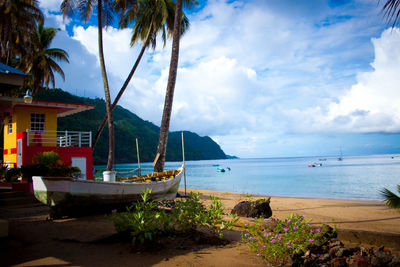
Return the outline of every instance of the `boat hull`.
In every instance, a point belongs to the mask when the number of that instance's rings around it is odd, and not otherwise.
[[[173,198],[176,196],[182,176],[182,168],[175,176],[175,177],[164,181],[127,183],[125,182],[108,182],[98,181],[76,180],[72,178],[58,177],[49,177],[33,176],[33,183],[34,195],[39,201],[49,206],[54,210],[69,209],[81,207],[89,207],[93,208],[101,206],[106,207],[122,206],[141,199],[142,191],[148,189],[153,190],[149,197],[154,200],[159,200]]]

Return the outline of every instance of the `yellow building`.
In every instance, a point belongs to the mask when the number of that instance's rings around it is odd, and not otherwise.
[[[57,118],[69,115],[94,108],[94,105],[79,104],[32,100],[31,97],[18,98],[3,96],[10,90],[14,89],[22,84],[25,74],[5,65],[0,63],[0,117],[3,123],[4,136],[3,155],[3,163],[10,167],[20,167],[23,165],[30,164],[35,156],[40,153],[48,151],[52,151],[56,152],[60,155],[61,159],[66,165],[79,167],[82,171],[82,179],[92,179],[93,175],[91,137],[91,132],[65,131],[57,131]]]

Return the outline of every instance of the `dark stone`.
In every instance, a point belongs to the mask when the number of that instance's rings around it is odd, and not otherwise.
[[[239,203],[235,206],[231,212],[231,213],[235,213],[239,216],[246,217],[260,218],[258,217],[267,218],[268,218],[272,216],[272,211],[269,204],[270,204],[270,198],[266,199],[263,199],[255,201],[243,201]]]
[[[371,259],[371,262],[373,266],[387,266],[392,260],[393,256],[390,252],[384,251],[384,249],[378,249],[374,254]]]
[[[343,267],[347,265],[346,263],[346,259],[344,258],[335,258],[331,261],[331,265],[334,267]]]
[[[343,244],[340,240],[332,239],[328,246],[330,248],[337,246],[342,247],[343,247]]]
[[[394,254],[392,260],[389,264],[388,266],[391,267],[400,267],[400,255],[396,254]]]
[[[341,247],[339,246],[333,246],[335,247],[332,247],[329,249],[329,253],[328,251],[330,257],[332,258],[336,257],[336,255],[340,248],[341,250]]]
[[[371,263],[369,261],[368,257],[360,255],[354,255],[350,260],[349,262],[349,266],[352,267],[372,267]]]

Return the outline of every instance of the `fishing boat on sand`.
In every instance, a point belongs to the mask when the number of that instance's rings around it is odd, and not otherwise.
[[[73,207],[103,205],[108,207],[125,205],[140,199],[143,190],[151,189],[150,198],[154,200],[161,200],[176,197],[184,168],[184,164],[181,167],[175,170],[160,172],[155,172],[150,174],[125,178],[116,178],[116,181],[107,181],[81,180],[70,177],[51,177],[33,176],[33,183],[34,195],[39,201],[49,206],[54,210],[61,210],[68,209]]]

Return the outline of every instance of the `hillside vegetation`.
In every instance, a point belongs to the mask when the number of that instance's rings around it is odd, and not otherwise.
[[[159,127],[150,122],[143,120],[133,113],[126,109],[118,105],[113,112],[115,128],[115,159],[116,163],[124,163],[137,162],[135,138],[138,138],[139,142],[140,160],[143,162],[151,162],[154,160],[157,147],[159,131]],[[93,109],[65,117],[58,118],[58,130],[92,131],[92,135],[94,135],[105,114],[105,104],[104,100],[98,98],[94,99],[75,96],[59,89],[52,90],[43,90],[36,98],[42,100],[60,102],[90,104],[97,106]],[[219,145],[208,136],[202,137],[190,131],[184,131],[185,147],[185,160],[227,159],[227,155],[222,150]],[[170,132],[168,140],[167,153],[166,157],[167,161],[178,161],[182,160],[181,138],[181,132]],[[93,152],[93,156],[94,164],[105,164],[107,159],[108,149],[108,130],[106,126]]]

